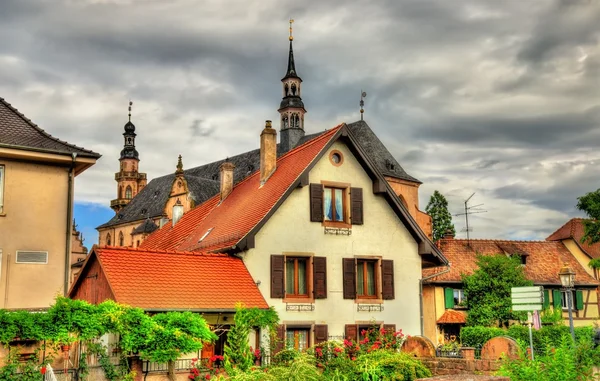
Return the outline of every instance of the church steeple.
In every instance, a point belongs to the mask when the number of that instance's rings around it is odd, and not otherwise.
[[[294,20],[290,19],[289,53],[288,58],[287,72],[282,80],[283,90],[283,97],[278,110],[280,114],[281,146],[284,152],[288,151],[297,145],[299,141],[304,135],[304,116],[306,112],[301,96],[301,86],[302,80],[298,75],[296,71],[293,50],[293,35],[292,24]]]
[[[118,183],[117,190],[117,198],[111,201],[110,207],[117,213],[122,209],[143,189],[147,182],[146,173],[138,173],[139,158],[139,154],[135,147],[135,141],[136,135],[135,130],[135,126],[131,121],[131,111],[132,103],[130,100],[128,111],[128,121],[124,127],[124,146],[120,154],[120,171],[115,174],[115,179]]]

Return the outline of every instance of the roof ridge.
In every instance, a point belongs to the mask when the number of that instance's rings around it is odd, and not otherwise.
[[[448,238],[443,238],[439,241],[449,242],[456,241],[466,242],[470,241],[483,242],[499,242],[522,243],[553,243],[556,241],[540,240],[522,240],[500,239],[472,239],[452,238],[446,239]]]
[[[85,152],[95,155],[99,155],[99,154],[91,150],[83,148],[71,143],[69,143],[53,136],[44,130],[18,110],[2,97],[0,97],[0,102],[10,109],[13,112],[22,119],[39,133],[45,136],[50,139],[67,146],[78,149]]]
[[[131,251],[152,253],[182,255],[205,256],[211,256],[228,257],[229,255],[222,253],[214,253],[197,251],[182,251],[178,250],[158,249],[151,249],[139,248],[116,246],[109,246],[105,245],[96,247],[96,250],[125,251]]]

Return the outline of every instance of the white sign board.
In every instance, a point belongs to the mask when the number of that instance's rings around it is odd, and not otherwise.
[[[511,288],[511,295],[512,309],[515,311],[529,311],[542,310],[544,296],[543,287],[541,286],[532,286],[530,287],[515,287]]]

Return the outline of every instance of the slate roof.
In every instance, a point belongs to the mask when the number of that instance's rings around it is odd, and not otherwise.
[[[593,244],[591,245],[587,243],[582,243],[582,239],[584,235],[584,218],[573,218],[566,223],[549,236],[546,240],[551,241],[556,241],[569,239],[573,239],[578,246],[589,256],[594,259],[596,258],[600,258],[600,243]]]
[[[52,136],[39,127],[6,101],[0,97],[0,147],[5,147],[9,148],[70,155],[73,153],[83,157],[99,158],[101,155],[92,151],[68,143]]]
[[[269,308],[266,302],[241,259],[223,254],[213,254],[182,252],[175,252],[112,247],[94,247],[81,272],[91,265],[93,260],[97,258],[117,302],[148,310],[176,309],[207,310],[234,310],[236,304],[241,302],[247,307]],[[68,294],[75,295],[81,281],[78,277]]]
[[[437,321],[436,324],[466,324],[466,316],[465,312],[461,311],[457,311],[452,309],[447,309]]]
[[[159,228],[151,219],[146,219],[146,220],[135,228],[132,233],[133,235],[137,234],[141,234],[145,233],[148,234],[153,232]]]
[[[527,254],[524,268],[525,276],[537,285],[544,285],[561,286],[557,275],[564,262],[576,271],[575,285],[598,286],[598,282],[589,275],[577,260],[560,241],[519,241],[470,239],[470,246],[467,240],[450,238],[438,240],[439,247],[444,255],[450,262],[450,271],[426,282],[431,283],[462,283],[461,274],[471,274],[476,268],[476,254],[491,255],[506,254],[502,247],[513,247],[517,249],[519,255]],[[423,277],[432,275],[447,268],[436,267],[422,270]]]
[[[107,222],[97,227],[97,229],[140,220],[144,218],[155,218],[163,215],[165,205],[168,199],[175,174],[171,174],[153,179],[129,202],[127,206]],[[366,153],[384,175],[420,183],[421,182],[406,173],[379,139],[373,132],[365,121],[361,121],[346,125],[356,137],[364,148]],[[226,160],[224,159],[185,170],[184,175],[188,183],[196,181],[194,185],[190,185],[196,205],[200,205],[215,195],[219,193],[219,167]],[[234,184],[237,184],[260,168],[259,148],[228,158],[235,165],[234,174]],[[325,133],[326,131],[306,135],[298,142],[297,147]],[[277,144],[278,158],[285,153],[281,144]]]

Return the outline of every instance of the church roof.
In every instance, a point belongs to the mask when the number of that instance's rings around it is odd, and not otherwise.
[[[290,44],[288,60],[288,65],[285,77],[282,80],[282,81],[288,78],[297,78],[301,81],[300,77],[298,76],[295,68],[295,64],[293,52],[292,40],[290,40]]]
[[[175,174],[169,174],[152,180],[118,213],[107,222],[99,226],[98,229],[141,220],[145,218],[155,218],[164,215],[164,208],[169,196]],[[406,173],[365,121],[359,121],[347,125],[348,129],[356,136],[359,143],[364,149],[366,153],[375,164],[380,172],[385,175],[413,182],[421,182]],[[220,185],[219,181],[220,165],[227,160],[223,159],[197,167],[184,170],[184,175],[189,185],[195,205],[200,205],[218,193]],[[226,159],[235,165],[234,174],[234,184],[238,183],[260,168],[260,160],[259,149],[255,149]],[[303,136],[298,143],[297,147],[325,133],[324,131]],[[278,143],[278,158],[285,153],[282,146]]]
[[[50,135],[34,123],[6,101],[0,97],[0,147],[5,147],[14,149],[36,151],[41,152],[71,155],[73,153],[83,157],[99,158],[101,155],[95,152],[74,145],[58,139]]]
[[[159,228],[151,219],[146,219],[145,221],[138,226],[133,230],[132,235],[139,234],[147,233],[148,234],[153,232]]]

